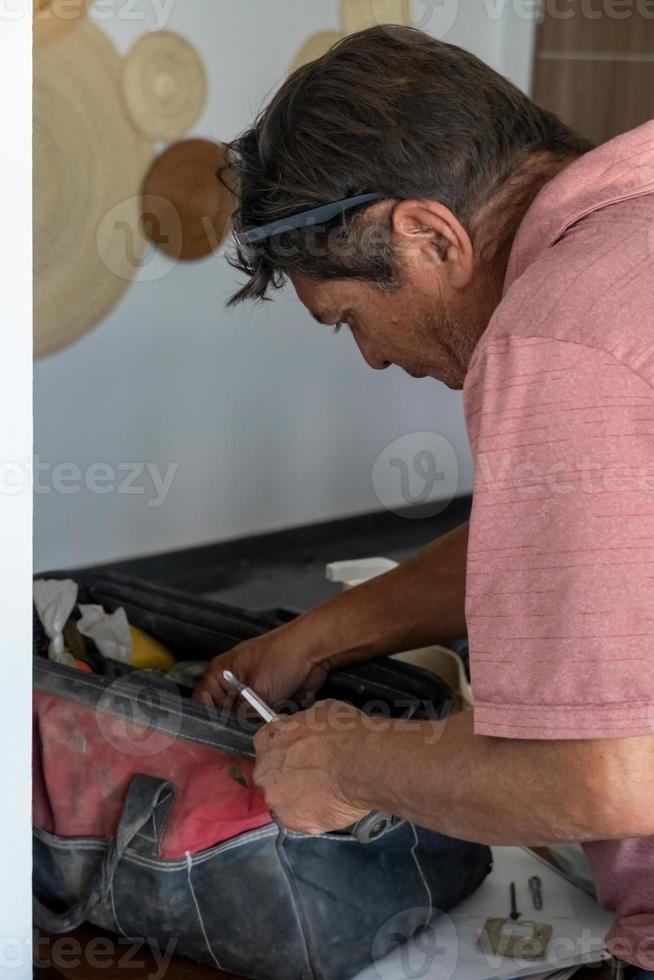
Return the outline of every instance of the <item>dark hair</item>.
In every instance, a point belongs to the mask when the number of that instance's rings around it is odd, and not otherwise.
[[[241,202],[233,220],[237,229],[245,229],[287,217],[295,212],[360,194],[380,192],[392,199],[433,199],[445,204],[463,225],[501,189],[532,154],[546,151],[558,157],[577,155],[592,147],[551,114],[536,105],[516,87],[470,53],[409,27],[380,26],[346,37],[321,58],[297,70],[281,88],[250,129],[226,147],[230,184],[236,183]],[[396,269],[389,237],[379,236],[361,248],[362,207],[321,227],[288,232],[252,247],[238,247],[230,261],[250,278],[231,301],[265,297],[270,286],[279,288],[293,269],[315,280],[352,278],[393,285]]]

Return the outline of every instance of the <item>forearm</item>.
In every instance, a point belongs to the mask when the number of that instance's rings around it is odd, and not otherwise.
[[[465,621],[465,585],[468,527],[467,523],[445,535],[394,570],[340,595],[307,614],[297,623],[315,642],[317,659],[329,669],[464,636],[467,632]]]
[[[472,713],[467,711],[441,723],[400,723],[389,729],[372,729],[350,749],[351,762],[341,774],[345,796],[362,809],[386,809],[417,824],[458,838],[499,845],[524,845],[644,836],[654,833],[653,818],[645,816],[644,809],[651,807],[654,772],[651,738],[602,741],[533,741],[474,736]]]

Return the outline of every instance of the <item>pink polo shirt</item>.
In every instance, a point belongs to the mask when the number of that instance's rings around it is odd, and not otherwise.
[[[474,353],[464,390],[465,415],[476,468],[469,551],[466,611],[469,630],[476,731],[484,735],[523,739],[607,739],[654,734],[654,121],[585,154],[546,185],[524,217],[511,254],[502,301]],[[608,939],[617,956],[654,970],[654,837],[586,845],[602,903],[617,910],[618,920]]]

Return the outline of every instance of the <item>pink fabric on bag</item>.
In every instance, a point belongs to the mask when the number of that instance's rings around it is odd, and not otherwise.
[[[474,353],[464,390],[465,413],[476,469],[469,551],[466,610],[469,630],[476,731],[483,735],[525,739],[622,738],[654,734],[654,121],[589,152],[557,176],[542,190],[522,222],[510,259],[502,301]],[[601,901],[618,911],[618,922],[609,937],[617,956],[654,969],[654,837],[587,845]]]
[[[252,782],[253,763],[231,757],[211,747],[175,738],[167,733],[152,730],[51,695],[36,693],[35,704],[38,736],[35,742],[34,821],[39,828],[63,837],[88,836],[114,838],[132,775],[141,773],[170,781],[177,786],[177,795],[163,838],[161,857],[172,859],[203,850],[243,833],[270,824],[272,819],[261,795]]]

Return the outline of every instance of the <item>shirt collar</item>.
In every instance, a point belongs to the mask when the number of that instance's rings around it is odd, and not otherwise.
[[[526,269],[546,249],[552,246],[571,226],[591,212],[630,198],[654,192],[654,121],[650,121],[586,153],[559,173],[541,190],[528,210],[519,228],[511,251],[504,284],[504,294]]]

